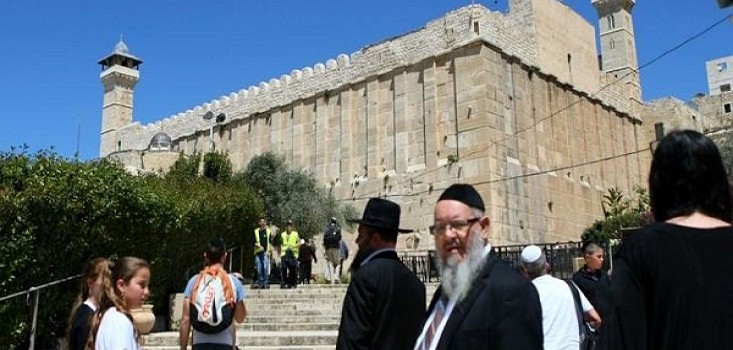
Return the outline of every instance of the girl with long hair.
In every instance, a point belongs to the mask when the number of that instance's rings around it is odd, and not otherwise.
[[[71,310],[70,316],[66,333],[66,348],[69,350],[82,350],[86,348],[90,332],[90,320],[95,311],[98,309],[101,287],[105,280],[109,280],[111,272],[110,271],[111,264],[106,258],[96,258],[91,260],[86,264],[82,273],[80,287],[80,292]]]
[[[134,327],[130,310],[141,307],[149,293],[148,286],[151,275],[149,265],[145,260],[133,257],[124,257],[115,263],[111,274],[111,278],[103,283],[100,299],[99,308],[93,323],[93,349],[98,350],[139,350],[138,335]]]

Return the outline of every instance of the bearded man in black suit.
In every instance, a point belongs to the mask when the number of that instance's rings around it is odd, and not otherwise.
[[[434,224],[429,228],[435,239],[436,260],[441,278],[441,285],[432,299],[425,325],[413,349],[417,350],[450,349],[462,350],[473,349],[513,350],[534,349],[542,350],[543,344],[542,314],[538,293],[532,284],[497,256],[488,241],[489,218],[485,214],[483,199],[472,186],[465,184],[454,184],[444,191],[439,198],[434,209]]]
[[[344,301],[337,343],[337,350],[365,349],[394,350],[411,349],[424,323],[425,313],[425,286],[400,260],[395,250],[398,233],[412,231],[399,228],[400,206],[390,201],[378,198],[373,198],[368,201],[361,220],[348,220],[359,224],[357,237],[358,251],[351,266],[352,276]]]

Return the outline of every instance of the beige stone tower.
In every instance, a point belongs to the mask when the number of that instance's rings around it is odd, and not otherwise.
[[[123,148],[117,134],[118,130],[132,123],[134,87],[139,79],[139,66],[143,61],[130,54],[126,45],[121,39],[112,53],[98,62],[102,67],[100,78],[104,87],[100,148],[100,157],[104,157]]]
[[[636,0],[591,0],[592,4],[597,10],[599,18],[599,30],[601,46],[601,69],[606,75],[608,84],[621,78],[626,87],[629,99],[641,102],[641,88],[639,76],[637,71],[638,67],[632,12]]]

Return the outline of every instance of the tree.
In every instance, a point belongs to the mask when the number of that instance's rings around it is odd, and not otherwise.
[[[245,182],[256,190],[264,205],[264,213],[274,224],[282,226],[286,220],[291,219],[302,236],[310,238],[314,235],[321,232],[331,216],[336,217],[342,220],[348,217],[355,217],[353,207],[339,203],[319,185],[313,176],[301,170],[289,170],[283,158],[273,153],[267,153],[254,157],[250,162],[244,172],[235,176],[235,181]]]
[[[203,161],[203,176],[216,182],[226,182],[232,177],[232,164],[227,155],[219,152],[210,152],[205,155]]]
[[[156,314],[167,315],[169,294],[183,291],[188,274],[197,272],[202,250],[207,240],[214,237],[224,237],[231,246],[241,246],[246,250],[243,255],[252,256],[249,228],[262,209],[260,201],[247,184],[226,181],[221,170],[214,180],[198,176],[199,157],[181,157],[169,174],[164,177],[155,175],[135,176],[129,174],[118,164],[105,160],[90,162],[72,161],[46,151],[31,155],[22,150],[0,153],[0,252],[0,297],[49,282],[78,274],[88,259],[101,256],[114,259],[129,255],[140,257],[150,261],[152,273],[150,301],[155,304]],[[54,338],[62,335],[71,304],[77,291],[77,281],[42,290],[38,321],[37,344],[43,348],[51,347]],[[0,303],[0,348],[26,348],[29,307],[22,297]],[[252,271],[252,259],[243,259],[241,272]]]
[[[591,226],[585,229],[581,237],[584,242],[591,241],[600,242],[604,242],[610,239],[619,239],[622,229],[638,227],[647,224],[651,222],[649,199],[648,192],[640,186],[636,186],[633,191],[633,196],[630,198],[626,197],[622,191],[617,188],[610,188],[604,196],[601,204],[604,214],[604,219],[595,221]]]
[[[229,256],[237,261],[233,266],[247,278],[253,270],[253,229],[258,215],[266,211],[279,223],[291,218],[306,238],[321,230],[329,216],[353,215],[353,208],[341,205],[321,188],[310,173],[288,170],[281,158],[268,154],[255,158],[244,173],[231,176],[231,164],[225,154],[211,153],[204,156],[203,172],[200,176],[201,155],[181,156],[165,177],[155,174],[135,176],[126,172],[121,165],[107,160],[84,162],[66,159],[48,150],[29,155],[24,147],[0,154],[0,261],[0,297],[36,286],[78,274],[89,259],[96,257],[118,258],[125,256],[137,256],[150,261],[152,274],[150,302],[154,304],[156,314],[168,316],[169,294],[183,291],[187,279],[201,268],[203,247],[210,238],[223,237],[231,247],[241,247],[241,256]],[[55,338],[62,336],[70,307],[77,292],[76,281],[42,290],[37,329],[36,344],[42,348],[52,347]],[[0,302],[0,349],[26,349],[30,310],[23,297]]]
[[[605,217],[609,217],[619,215],[623,213],[628,210],[629,205],[629,201],[624,197],[623,191],[622,191],[615,187],[613,187],[608,190],[608,193],[603,196],[603,200],[601,204]]]

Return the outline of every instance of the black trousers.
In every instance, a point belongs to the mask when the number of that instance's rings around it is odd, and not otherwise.
[[[306,284],[304,283],[310,284],[311,275],[312,273],[312,261],[300,261],[300,283]]]
[[[284,257],[282,261],[282,283],[288,286],[296,286],[298,279],[298,261],[293,257]]]

